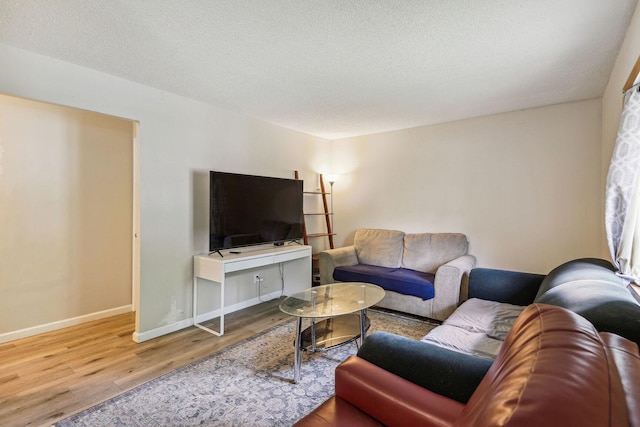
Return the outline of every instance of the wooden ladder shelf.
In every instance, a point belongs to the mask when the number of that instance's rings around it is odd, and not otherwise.
[[[328,239],[330,249],[334,249],[334,242],[333,238],[334,234],[332,224],[333,216],[333,212],[330,212],[327,200],[327,196],[332,194],[326,191],[322,173],[319,176],[320,187],[319,191],[304,192],[304,194],[321,196],[323,208],[324,212],[304,213],[303,232],[304,244],[308,246],[310,238],[318,238],[327,237]],[[310,216],[323,216],[326,224],[326,232],[314,233],[308,233],[306,217]],[[300,179],[297,169],[295,172],[295,179]]]

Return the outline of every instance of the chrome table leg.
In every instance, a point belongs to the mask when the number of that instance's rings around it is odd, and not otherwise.
[[[301,358],[302,354],[301,350],[302,340],[302,317],[298,317],[297,321],[295,341],[294,358],[294,383],[299,383],[300,379]]]

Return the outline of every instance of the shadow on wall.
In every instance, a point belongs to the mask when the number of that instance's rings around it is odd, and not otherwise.
[[[194,253],[202,253],[208,251],[209,227],[209,170],[192,170],[192,174],[191,178],[192,184],[192,249]]]

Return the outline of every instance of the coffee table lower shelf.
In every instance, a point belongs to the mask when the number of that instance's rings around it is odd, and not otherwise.
[[[302,353],[319,350],[342,345],[355,340],[363,341],[370,324],[365,312],[384,298],[385,292],[381,287],[369,283],[359,282],[340,282],[313,287],[289,296],[278,306],[282,312],[296,317],[296,330],[294,348],[294,383],[299,383],[302,358]],[[303,319],[309,319],[311,326],[303,330]]]
[[[355,341],[361,336],[361,322],[359,313],[353,313],[329,318],[313,323],[301,333],[301,337],[300,350],[311,352],[325,350]],[[365,317],[365,332],[370,328],[370,321],[368,317]]]

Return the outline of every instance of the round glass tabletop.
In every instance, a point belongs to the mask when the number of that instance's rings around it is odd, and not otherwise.
[[[285,313],[294,316],[306,318],[315,318],[337,316],[356,312],[371,307],[383,299],[385,292],[381,287],[369,283],[353,282],[343,282],[314,287],[287,297],[279,306],[280,310]]]

